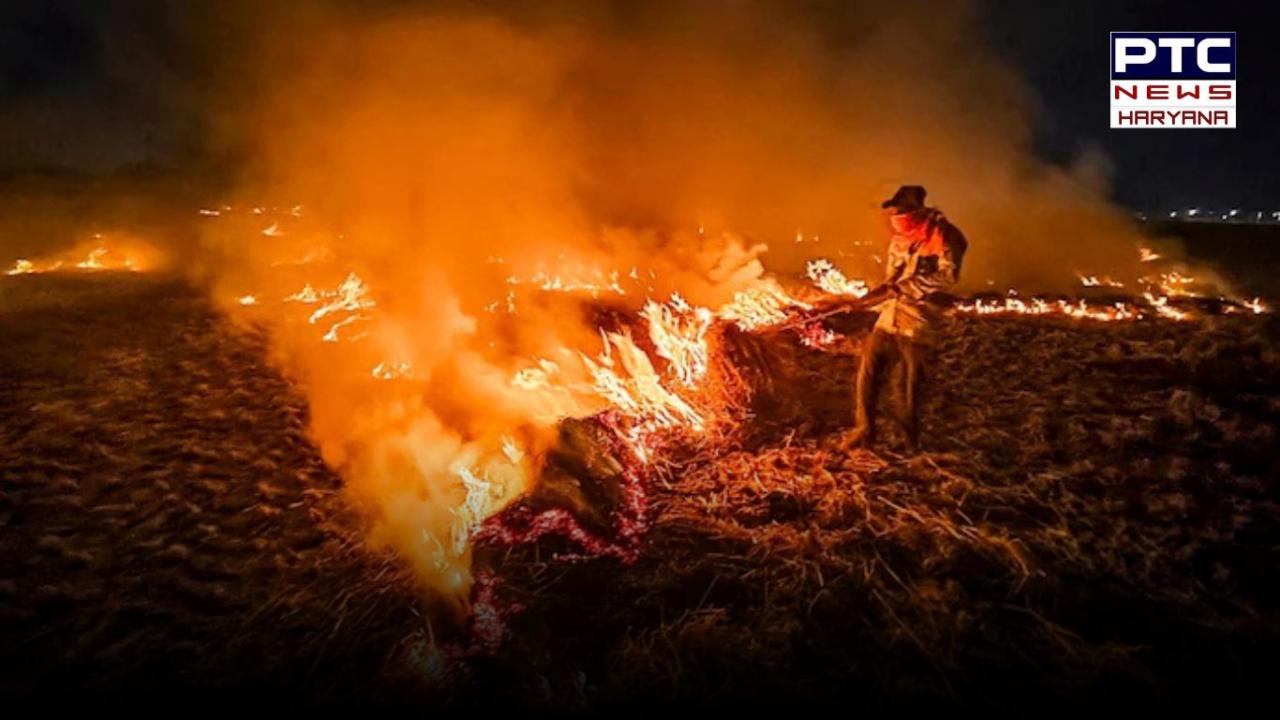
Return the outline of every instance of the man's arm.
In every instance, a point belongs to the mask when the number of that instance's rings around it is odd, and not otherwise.
[[[896,274],[893,279],[887,281],[871,289],[868,293],[857,299],[856,303],[860,307],[871,307],[891,298],[896,297],[901,294]]]
[[[820,304],[815,309],[822,314],[837,314],[841,312],[850,312],[862,310],[875,305],[899,294],[896,283],[905,265],[899,265],[886,281],[876,286],[862,296],[858,297],[841,296]]]
[[[886,261],[888,263],[886,279],[856,301],[855,309],[871,307],[900,294],[899,283],[906,268],[908,257],[905,253],[895,252],[895,242],[891,241]]]

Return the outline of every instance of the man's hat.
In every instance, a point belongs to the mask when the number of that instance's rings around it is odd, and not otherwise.
[[[923,207],[926,191],[924,187],[917,185],[904,185],[897,190],[893,197],[882,203],[882,208],[892,208],[902,211],[913,211]]]

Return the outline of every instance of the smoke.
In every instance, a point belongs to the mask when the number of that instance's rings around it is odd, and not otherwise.
[[[573,388],[587,379],[576,354],[601,349],[592,311],[605,301],[629,308],[676,290],[696,304],[717,305],[769,273],[796,273],[813,256],[832,257],[850,276],[879,276],[875,257],[886,234],[878,204],[901,183],[920,183],[971,239],[964,283],[972,287],[1064,288],[1078,284],[1076,273],[1133,268],[1137,238],[1123,214],[1105,202],[1105,165],[1086,157],[1074,171],[1046,165],[1031,156],[1027,97],[1019,79],[978,44],[975,14],[966,2],[852,10],[835,3],[614,3],[559,4],[518,12],[452,4],[424,9],[391,4],[357,12],[318,4],[261,15],[262,41],[248,66],[258,65],[216,125],[219,146],[246,146],[252,159],[229,203],[240,213],[206,228],[204,273],[230,308],[247,293],[266,299],[248,311],[273,327],[279,359],[308,389],[314,437],[376,524],[376,535],[412,559],[425,585],[445,596],[464,597],[469,587],[467,534],[475,524],[528,487],[557,415],[595,409]],[[306,320],[319,306],[282,301],[305,286],[333,288],[354,272],[374,305],[345,310],[333,343],[318,340],[338,314],[314,324]],[[555,364],[565,390],[552,398],[513,387],[512,375],[541,361]],[[550,279],[592,288],[536,296],[521,289]],[[375,367],[411,367],[411,377],[376,381]],[[253,203],[285,210],[246,215]]]

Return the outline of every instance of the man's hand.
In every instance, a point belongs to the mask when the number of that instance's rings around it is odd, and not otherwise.
[[[887,282],[879,285],[857,300],[858,305],[858,309],[870,307],[892,298],[897,297],[900,293],[896,283],[891,282]]]
[[[846,313],[864,311],[888,299],[899,296],[900,291],[896,284],[889,282],[877,286],[861,297],[855,297],[844,295],[826,299],[821,302],[814,304],[807,316],[810,318],[831,316]]]

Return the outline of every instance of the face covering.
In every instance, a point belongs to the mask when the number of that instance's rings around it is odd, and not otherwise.
[[[935,212],[923,210],[906,213],[895,213],[890,216],[890,221],[895,233],[904,237],[911,239],[912,252],[918,252],[923,255],[934,255],[943,251],[944,237],[933,220],[940,216]]]
[[[923,225],[922,219],[915,213],[895,213],[890,216],[890,223],[896,233],[907,235],[911,235]]]

